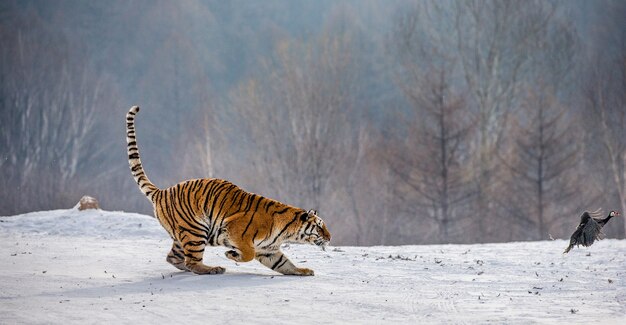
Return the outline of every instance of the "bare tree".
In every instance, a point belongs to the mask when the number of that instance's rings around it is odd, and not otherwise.
[[[195,128],[196,132],[189,136],[194,136],[192,140],[190,140],[191,146],[186,147],[187,151],[182,163],[188,171],[189,169],[192,174],[198,174],[198,177],[207,178],[216,177],[215,141],[219,131],[212,117],[212,113],[207,112],[198,122],[199,126]]]
[[[507,191],[508,214],[519,220],[515,223],[523,229],[521,236],[528,234],[527,228],[533,227],[537,232],[534,238],[541,240],[547,239],[551,229],[561,232],[562,226],[564,220],[571,220],[571,216],[576,214],[581,207],[572,200],[584,189],[576,172],[581,163],[580,141],[580,133],[576,133],[572,117],[567,115],[567,110],[551,93],[548,86],[534,91],[530,91],[521,107],[521,112],[513,122],[513,141],[509,154],[513,156],[499,160],[515,175],[508,183],[512,191]]]
[[[317,208],[323,213],[339,216],[341,208],[330,206],[327,199],[331,197],[342,187],[345,174],[339,172],[347,170],[341,165],[353,163],[345,157],[357,157],[359,154],[348,154],[359,147],[353,145],[357,139],[358,120],[350,119],[356,97],[355,65],[350,48],[350,34],[333,35],[329,31],[312,43],[301,43],[294,41],[282,41],[277,45],[275,60],[265,62],[264,79],[256,78],[242,84],[234,94],[232,101],[232,110],[236,115],[235,129],[249,132],[249,160],[255,168],[255,184],[265,193],[273,193],[278,198],[304,207]]]
[[[534,1],[521,2],[501,1],[470,1],[460,2],[432,1],[419,3],[414,7],[404,11],[394,30],[394,47],[404,54],[399,56],[400,66],[399,75],[403,75],[404,88],[412,90],[412,103],[418,98],[424,99],[432,87],[426,82],[419,83],[406,81],[417,80],[435,81],[433,85],[445,79],[445,88],[456,89],[456,96],[467,95],[463,100],[464,112],[475,112],[476,131],[464,134],[464,140],[469,140],[470,165],[473,172],[476,194],[471,201],[474,221],[470,225],[475,228],[475,241],[496,240],[501,237],[499,229],[507,225],[507,218],[498,218],[500,212],[504,216],[510,215],[505,211],[501,211],[499,199],[507,196],[507,170],[502,169],[495,158],[500,150],[511,112],[521,107],[524,85],[535,80],[548,79],[553,90],[559,92],[567,70],[571,67],[571,54],[575,36],[570,25],[559,18],[557,3]],[[469,119],[465,116],[453,118],[454,122],[462,124]],[[428,107],[423,102],[413,106]],[[422,90],[422,94],[417,94],[413,89]]]
[[[90,182],[112,169],[105,165],[94,167],[99,159],[103,159],[110,142],[93,145],[97,133],[96,126],[99,121],[103,127],[107,124],[101,106],[114,105],[113,93],[102,77],[97,77],[76,52],[72,52],[66,40],[46,31],[35,16],[32,20],[22,19],[30,24],[11,30],[2,30],[4,46],[0,52],[2,63],[2,75],[12,77],[0,79],[2,135],[0,139],[3,150],[2,175],[2,190],[6,191],[5,208],[14,212],[49,208],[63,204],[74,203],[83,187],[77,182],[81,174],[90,173]],[[16,196],[11,189],[18,189],[20,195]]]
[[[484,216],[477,219],[481,231],[480,238],[487,238],[493,231],[489,222],[485,223],[495,211],[491,196],[500,185],[495,176],[498,172],[494,158],[507,125],[508,116],[512,109],[519,106],[519,101],[521,86],[535,70],[529,64],[545,49],[540,46],[550,35],[549,30],[555,20],[556,5],[552,2],[538,1],[525,1],[521,2],[500,0],[486,2],[482,1],[466,1],[454,3],[455,31],[458,52],[463,70],[465,80],[478,111],[478,135],[474,150],[474,163],[478,190],[477,209]]]
[[[360,127],[358,138],[355,142],[355,150],[347,152],[349,164],[344,164],[342,173],[346,173],[347,179],[344,185],[347,193],[344,199],[349,205],[347,210],[351,214],[350,223],[352,230],[347,234],[353,234],[355,245],[385,245],[391,242],[398,243],[402,242],[398,235],[402,228],[406,228],[405,221],[398,208],[398,197],[394,195],[395,189],[394,175],[389,167],[387,142],[375,127],[369,125]]]
[[[391,41],[399,66],[396,76],[397,83],[408,102],[410,110],[409,117],[403,118],[407,123],[402,125],[402,146],[388,146],[399,150],[390,154],[389,164],[398,181],[405,184],[404,196],[409,206],[419,207],[419,210],[412,209],[411,214],[426,217],[418,222],[434,222],[438,230],[437,241],[448,242],[452,239],[450,231],[465,216],[463,206],[467,204],[472,192],[469,186],[466,165],[472,123],[463,93],[453,79],[458,72],[455,57],[449,54],[450,39],[448,26],[437,24],[435,19],[442,15],[443,9],[436,3],[424,4],[404,12],[395,27]]]
[[[409,124],[410,129],[405,141],[402,152],[393,154],[390,163],[398,179],[406,184],[417,196],[415,201],[421,209],[414,212],[418,214],[423,213],[438,224],[439,232],[438,241],[447,243],[450,239],[450,229],[453,224],[464,216],[462,207],[467,201],[471,194],[464,165],[464,159],[467,155],[468,134],[471,129],[462,98],[451,89],[444,70],[439,70],[433,74],[425,73],[421,83],[403,88],[412,105],[414,112]]]
[[[592,137],[601,144],[602,150],[599,150],[601,160],[594,163],[598,165],[605,165],[609,180],[601,185],[605,192],[616,196],[616,199],[607,199],[610,204],[618,203],[622,211],[626,211],[626,103],[626,51],[622,51],[621,57],[609,64],[602,62],[595,63],[591,74],[588,78],[585,91],[587,118],[596,130],[589,130]],[[625,230],[619,235],[624,236]]]

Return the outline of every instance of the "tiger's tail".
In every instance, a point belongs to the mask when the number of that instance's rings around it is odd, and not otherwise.
[[[132,106],[126,116],[127,132],[127,149],[130,168],[133,176],[141,191],[147,196],[149,200],[153,201],[153,197],[159,189],[149,180],[143,169],[140,158],[136,140],[135,128],[135,124],[134,122],[135,116],[140,109],[138,106]]]

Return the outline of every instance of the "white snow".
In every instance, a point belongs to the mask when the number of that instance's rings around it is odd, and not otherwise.
[[[166,323],[179,322],[221,324],[262,323],[407,323],[471,324],[484,323],[527,324],[578,323],[626,324],[626,241],[606,239],[589,248],[576,248],[564,256],[565,241],[507,243],[503,244],[364,247],[330,247],[324,252],[313,246],[290,246],[283,249],[296,265],[315,269],[315,277],[282,276],[254,261],[237,265],[223,256],[225,248],[209,248],[205,256],[205,264],[227,267],[224,275],[197,275],[177,270],[165,261],[171,242],[156,220],[148,216],[130,213],[72,209],[40,212],[0,218],[0,323]]]

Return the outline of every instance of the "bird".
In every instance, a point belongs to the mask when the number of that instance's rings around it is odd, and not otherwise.
[[[601,240],[603,234],[601,231],[602,227],[612,218],[621,215],[616,211],[610,211],[607,217],[603,218],[600,217],[601,210],[598,210],[594,212],[590,212],[586,211],[581,215],[579,224],[574,232],[571,236],[569,245],[565,250],[563,254],[568,253],[575,245],[577,246],[582,245],[586,247],[591,246],[595,240]]]

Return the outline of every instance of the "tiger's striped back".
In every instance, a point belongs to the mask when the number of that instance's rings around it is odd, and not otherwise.
[[[155,194],[154,203],[157,217],[163,226],[173,238],[180,238],[186,235],[211,246],[223,245],[227,244],[224,232],[228,228],[232,234],[235,230],[242,236],[250,236],[253,241],[265,240],[265,244],[269,245],[276,243],[269,239],[272,234],[271,227],[282,225],[287,218],[292,219],[307,211],[286,205],[274,200],[252,193],[247,192],[230,182],[225,180],[213,178],[188,180],[162,190]],[[245,217],[245,224],[240,223],[241,217]]]
[[[159,190],[148,178],[143,169],[137,144],[134,119],[136,114],[139,112],[140,108],[137,106],[133,106],[126,115],[127,135],[127,150],[130,168],[133,176],[141,191],[147,196],[149,200],[153,201],[154,194]]]

